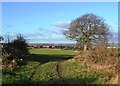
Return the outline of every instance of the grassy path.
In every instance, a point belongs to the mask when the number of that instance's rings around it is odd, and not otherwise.
[[[53,82],[60,84],[66,84],[66,83],[63,76],[61,74],[62,70],[61,67],[61,63],[68,60],[69,58],[70,60],[75,53],[73,50],[69,50],[53,49],[34,49],[30,50],[30,51],[34,59],[34,61],[37,61],[41,63],[41,64],[37,69],[35,73],[34,71],[33,78],[32,76],[31,80],[36,81],[38,81],[35,83],[44,83],[42,84],[46,83],[55,83]],[[52,82],[51,81],[52,78]]]
[[[57,66],[56,69],[58,73],[59,78],[62,80],[63,84],[67,84],[63,77],[61,73],[62,73],[61,64],[63,61],[59,62],[57,62]]]

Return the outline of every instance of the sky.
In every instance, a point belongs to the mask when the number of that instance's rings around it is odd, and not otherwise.
[[[107,24],[110,25],[111,29],[110,30],[113,34],[113,38],[109,41],[116,42],[117,42],[118,37],[118,3],[116,2],[3,2],[2,5],[2,33],[6,38],[9,34],[9,36],[12,40],[17,34],[22,34],[26,39],[29,43],[75,43],[75,42],[68,39],[62,34],[64,30],[68,27],[71,21],[79,17],[84,14],[88,13],[92,13],[97,15],[105,19]]]
[[[1,0],[4,2],[119,2],[119,0]]]

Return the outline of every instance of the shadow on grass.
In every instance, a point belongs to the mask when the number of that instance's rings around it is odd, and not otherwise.
[[[42,81],[38,80],[34,81],[30,80],[26,80],[14,81],[11,83],[2,84],[4,85],[9,84],[13,86],[23,85],[21,84],[25,85],[34,86],[34,85],[38,86],[43,85],[41,86],[45,85],[46,86],[51,84],[53,86],[54,85],[61,84],[65,84],[69,85],[70,84],[74,84],[75,85],[80,84],[80,86],[85,86],[89,84],[91,84],[97,79],[93,77],[94,78],[86,78],[88,77],[84,78],[79,78],[81,77],[77,78],[79,77],[75,77],[73,78],[69,78],[63,79],[66,81],[64,82],[60,79],[53,79],[46,81]]]
[[[42,64],[47,63],[45,62],[55,61],[59,62],[60,61],[64,61],[70,59],[74,58],[73,57],[73,55],[51,55],[37,54],[31,54],[27,57],[26,57],[22,63],[20,61],[20,65],[24,65],[29,61],[36,61],[41,63]]]

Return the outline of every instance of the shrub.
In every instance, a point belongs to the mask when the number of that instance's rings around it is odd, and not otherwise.
[[[118,50],[114,48],[110,48],[109,50],[105,44],[98,44],[100,45],[96,45],[91,51],[91,57],[95,58],[96,60],[103,61],[109,61],[110,58],[112,60],[113,57],[115,60],[117,58],[118,54]],[[115,57],[116,57],[116,58],[115,58]]]
[[[11,42],[3,45],[3,50],[2,48],[3,53],[2,51],[3,59],[2,58],[3,62],[3,65],[5,63],[6,64],[10,63],[13,59],[14,60],[18,61],[20,59],[24,59],[25,56],[29,55],[29,52],[27,48],[27,44],[26,41],[23,36],[19,34],[20,35],[17,35],[16,39],[15,39]]]
[[[116,67],[118,67],[118,63],[119,59],[120,59],[118,53],[119,55],[118,51],[119,52],[117,48],[106,48],[108,47],[104,44],[97,44],[99,45],[95,45],[92,49],[91,47],[91,50],[84,52],[79,52],[81,53],[77,56],[76,57],[76,61],[80,63],[83,63],[84,65],[87,64],[88,66],[92,66],[92,68],[95,64],[96,66],[94,67],[107,68],[111,70],[114,70],[115,73],[118,68]]]

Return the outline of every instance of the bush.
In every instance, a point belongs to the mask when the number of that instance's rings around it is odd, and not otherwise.
[[[11,62],[13,60],[25,59],[23,58],[28,55],[29,55],[29,52],[27,48],[27,44],[26,41],[23,36],[19,34],[20,35],[17,35],[16,39],[15,39],[11,42],[3,45],[3,50],[2,48],[3,53],[2,51],[3,57],[3,63],[7,64]]]
[[[118,53],[119,55],[118,51],[119,52],[117,48],[106,48],[108,47],[104,44],[97,44],[99,45],[95,45],[92,49],[91,47],[91,50],[84,52],[79,52],[81,53],[77,56],[76,57],[76,61],[80,63],[84,63],[84,65],[88,64],[86,65],[94,67],[93,66],[96,65],[95,67],[98,68],[96,67],[105,68],[103,67],[110,69],[110,70],[114,70],[116,72],[118,66],[118,62],[120,59]]]
[[[95,48],[92,49],[92,51],[91,51],[91,57],[95,58],[97,60],[100,62],[100,61],[109,61],[109,60],[112,60],[112,58],[114,58],[114,60],[117,58],[118,55],[118,50],[114,48],[111,48],[109,49],[106,46],[105,44],[99,44],[99,45],[95,46]],[[115,57],[116,57],[116,58]]]

